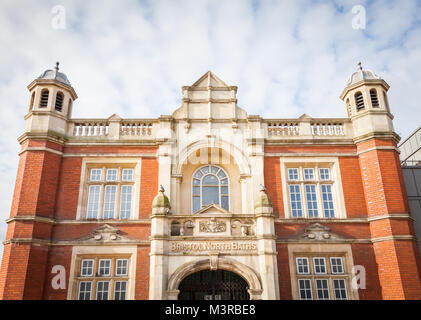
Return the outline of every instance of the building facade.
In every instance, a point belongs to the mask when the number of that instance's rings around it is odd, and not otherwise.
[[[421,299],[420,258],[397,149],[399,137],[394,130],[387,97],[388,84],[372,72],[360,67],[351,77],[341,95],[348,118],[334,119],[314,119],[305,114],[296,119],[264,119],[257,115],[250,115],[237,105],[237,87],[228,85],[209,71],[191,86],[182,86],[182,105],[170,115],[163,115],[156,119],[123,119],[116,115],[102,119],[72,119],[72,103],[77,97],[75,90],[58,66],[46,71],[29,85],[30,98],[24,133],[18,139],[21,147],[19,164],[0,274],[0,299],[7,299],[372,299]]]

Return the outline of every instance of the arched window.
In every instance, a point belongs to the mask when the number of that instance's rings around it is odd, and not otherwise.
[[[68,114],[69,119],[72,115],[72,101],[73,100],[69,99],[68,106],[68,110],[67,114],[68,112]]]
[[[387,95],[383,90],[383,94],[385,106],[387,111],[390,112],[388,98],[387,99]]]
[[[363,96],[361,92],[357,92],[355,95],[356,107],[357,111],[363,110],[365,108],[364,103],[364,101]]]
[[[348,98],[346,101],[347,110],[349,118],[350,116],[351,118],[351,106],[350,101]]]
[[[64,98],[63,93],[59,92],[58,92],[56,96],[55,109],[56,110],[60,112],[62,111],[63,104],[63,100]]]
[[[373,109],[374,108],[378,108],[379,106],[378,98],[376,89],[371,89],[370,92],[370,96],[372,104]]]
[[[49,90],[45,89],[43,90],[42,90],[41,94],[41,98],[39,107],[42,108],[46,108],[48,103],[49,94]]]
[[[229,211],[229,179],[227,173],[220,167],[212,165],[207,165],[196,170],[192,179],[192,211],[193,213],[199,210],[204,206],[211,204],[216,204],[228,211]]]
[[[33,109],[34,105],[35,92],[33,92],[31,96],[30,104],[29,107],[29,111]]]

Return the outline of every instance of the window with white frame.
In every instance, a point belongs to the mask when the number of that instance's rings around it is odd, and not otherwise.
[[[300,299],[303,300],[312,300],[313,296],[312,295],[312,291],[311,280],[309,279],[298,279],[299,293]]]
[[[335,299],[338,300],[346,300],[347,298],[346,282],[345,279],[333,279],[333,284]]]
[[[96,296],[96,300],[109,300],[109,288],[110,282],[108,281],[98,281],[97,283]]]
[[[128,298],[129,275],[129,262],[130,260],[128,256],[87,256],[83,255],[78,257],[79,264],[76,268],[76,273],[75,278],[78,283],[77,287],[77,292],[75,292],[76,298],[80,300],[89,300],[93,299],[100,300],[124,300]]]
[[[134,168],[116,167],[110,168],[106,167],[98,168],[88,168],[89,172],[87,182],[86,213],[84,217],[87,219],[130,219],[132,215],[134,182]]]
[[[342,257],[332,257],[330,258],[331,272],[334,274],[343,274],[344,272],[343,265],[343,261]]]
[[[115,282],[114,295],[114,300],[126,300],[127,290],[127,281],[117,281]]]
[[[309,263],[308,258],[304,257],[300,258],[296,258],[297,269],[297,273],[300,274],[309,274]]]
[[[347,286],[350,280],[350,275],[346,273],[343,256],[332,256],[316,254],[315,253],[309,254],[302,253],[295,257],[295,276],[293,275],[297,284],[298,294],[298,298],[304,300],[314,299],[323,300],[335,299],[340,300],[348,299],[349,297]]]
[[[204,206],[211,204],[216,204],[228,211],[230,210],[229,191],[229,178],[225,170],[218,166],[212,165],[208,165],[200,168],[195,171],[192,178],[192,213],[193,213],[199,210]]]
[[[92,259],[83,259],[81,265],[81,276],[85,276],[85,277],[89,276],[93,276],[94,264],[94,260]]]
[[[90,281],[81,281],[79,284],[78,300],[91,300],[92,288],[92,282]]]
[[[320,300],[328,300],[330,299],[329,290],[328,279],[315,279],[316,287],[317,299]]]
[[[335,208],[333,194],[333,181],[330,167],[324,167],[320,168],[314,167],[296,166],[298,167],[287,167],[287,186],[289,200],[290,216],[293,218],[335,218]]]
[[[124,276],[128,274],[128,259],[117,259],[116,262],[116,275],[119,276]]]

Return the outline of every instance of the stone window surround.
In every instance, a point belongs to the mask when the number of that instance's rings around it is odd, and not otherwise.
[[[294,219],[324,219],[324,212],[322,204],[321,191],[317,191],[321,194],[317,197],[319,206],[318,209],[318,217],[314,217],[308,218],[306,208],[307,210],[305,194],[303,188],[301,188],[303,216],[301,217],[292,217],[289,192],[288,168],[302,168],[299,172],[299,175],[302,175],[302,169],[305,168],[315,168],[316,178],[319,174],[318,168],[329,167],[331,178],[329,184],[332,184],[332,194],[335,213],[335,217],[325,219],[342,219],[346,218],[346,211],[344,199],[343,190],[338,158],[326,157],[298,157],[293,159],[284,158],[280,158],[280,165],[282,185],[282,194],[283,192],[285,218]],[[318,179],[316,184],[323,184],[323,180]],[[299,182],[306,182],[303,177]]]
[[[311,243],[307,244],[289,244],[288,249],[289,263],[291,282],[292,298],[295,300],[300,300],[298,284],[298,279],[312,279],[313,299],[317,300],[317,294],[315,286],[315,279],[329,279],[329,291],[331,300],[335,300],[334,296],[333,283],[332,279],[345,279],[347,294],[347,300],[358,300],[359,298],[358,289],[354,289],[351,284],[352,276],[353,259],[351,247],[349,244],[332,244]],[[327,274],[314,274],[313,257],[325,257],[327,272]],[[306,257],[309,261],[310,274],[298,274],[297,269],[296,259],[301,257]],[[344,273],[340,274],[331,273],[331,257],[342,257]]]
[[[135,294],[136,267],[137,259],[137,246],[107,246],[103,247],[95,246],[78,246],[73,247],[72,255],[69,278],[69,286],[67,296],[67,300],[78,300],[79,281],[89,281],[90,277],[79,277],[80,269],[80,263],[82,259],[108,258],[116,261],[117,259],[126,258],[129,260],[128,265],[128,275],[126,276],[112,276],[113,281],[127,280],[126,300],[134,300]],[[93,300],[97,298],[93,295],[96,288],[96,283],[92,283],[91,299]],[[110,289],[109,296],[110,300],[114,299],[114,291],[111,291],[112,286]],[[112,268],[112,274],[114,275],[115,269],[114,265]],[[96,280],[101,280],[103,279],[97,276]],[[111,279],[108,277],[104,277],[104,280]]]
[[[141,166],[141,159],[137,158],[119,158],[105,157],[101,158],[84,158],[82,162],[82,166],[80,178],[80,182],[76,220],[86,220],[88,198],[89,190],[89,186],[96,183],[96,181],[90,182],[90,168],[101,168],[105,167],[110,168],[122,168],[120,169],[131,168],[133,169],[133,181],[128,183],[133,185],[132,196],[131,216],[129,220],[136,219],[138,218],[140,194]],[[105,177],[106,172],[102,172],[102,180],[101,184],[107,184]],[[123,181],[120,179],[119,185],[124,185],[128,181]],[[119,170],[119,175],[122,175],[122,170]],[[119,212],[116,212],[115,216],[119,216]],[[99,212],[99,216],[102,216],[102,212]],[[104,190],[101,190],[102,194],[104,194]],[[116,203],[120,200],[116,199]],[[114,183],[111,180],[110,183]],[[102,220],[101,218],[96,220]],[[117,219],[115,218],[110,220]],[[104,200],[100,200],[100,202]]]

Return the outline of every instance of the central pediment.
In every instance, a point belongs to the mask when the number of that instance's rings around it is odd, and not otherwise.
[[[205,206],[198,211],[193,214],[196,216],[201,216],[205,217],[212,216],[231,216],[232,214],[226,210],[219,206],[215,204],[210,204]]]
[[[237,99],[236,95],[237,91],[237,86],[229,86],[212,72],[208,71],[190,86],[183,86],[182,89],[183,97],[182,102],[182,106],[173,113],[173,117],[177,119],[205,119],[209,120],[216,119],[225,119],[229,120],[246,119],[247,115],[245,111],[237,106]]]

